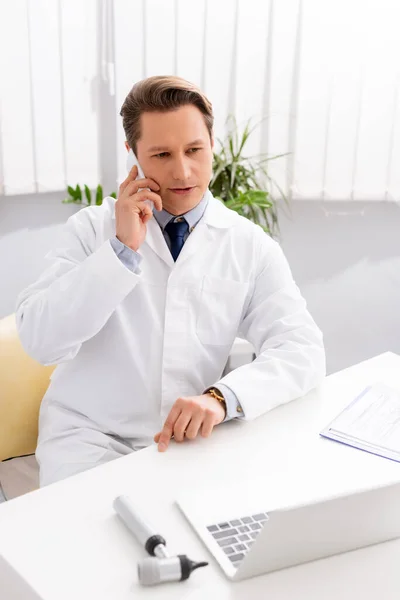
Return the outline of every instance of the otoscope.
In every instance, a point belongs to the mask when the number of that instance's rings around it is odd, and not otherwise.
[[[209,562],[195,562],[189,559],[186,555],[170,556],[166,548],[166,541],[162,536],[154,532],[152,528],[140,515],[130,497],[125,495],[121,495],[115,499],[113,505],[114,509],[127,527],[151,557],[142,560],[138,565],[138,576],[139,582],[143,585],[154,585],[169,581],[182,581],[188,579],[191,573],[196,569],[202,567],[207,566]]]

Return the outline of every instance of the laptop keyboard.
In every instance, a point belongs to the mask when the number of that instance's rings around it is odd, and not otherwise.
[[[237,567],[248,551],[268,518],[267,513],[258,513],[251,516],[247,516],[237,519],[207,526],[207,529],[234,565]]]

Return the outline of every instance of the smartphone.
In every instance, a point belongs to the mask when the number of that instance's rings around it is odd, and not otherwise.
[[[127,169],[128,173],[130,172],[134,165],[136,165],[138,169],[138,175],[136,179],[141,179],[145,178],[145,176],[137,158],[132,149],[130,149],[128,153],[126,164]],[[146,203],[150,206],[152,210],[154,209],[154,205],[153,201],[149,200],[145,200],[145,204]],[[148,188],[138,188],[141,189],[150,189]]]

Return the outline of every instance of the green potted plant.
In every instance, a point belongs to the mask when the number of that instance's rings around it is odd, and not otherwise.
[[[229,117],[230,126],[229,131],[224,142],[218,139],[220,147],[214,154],[213,165],[213,175],[210,185],[210,189],[214,196],[222,201],[229,207],[262,227],[264,231],[273,236],[279,232],[277,204],[280,198],[287,204],[287,199],[284,193],[275,180],[270,177],[267,168],[267,163],[286,155],[285,154],[268,157],[245,157],[244,152],[246,144],[251,134],[257,126],[251,127],[251,121],[247,122],[241,135],[234,117]],[[278,200],[272,197],[267,188],[271,189],[275,187],[278,191]]]

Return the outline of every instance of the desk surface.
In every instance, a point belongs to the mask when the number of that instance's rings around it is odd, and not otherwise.
[[[235,584],[228,581],[183,517],[175,503],[175,498],[186,490],[219,487],[225,482],[249,485],[256,481],[268,495],[290,484],[294,500],[306,490],[310,496],[339,492],[400,479],[400,464],[353,449],[319,437],[318,432],[368,384],[380,380],[400,390],[400,356],[386,353],[328,377],[319,389],[288,405],[280,407],[250,423],[231,422],[221,425],[210,438],[175,444],[163,455],[154,446],[0,505],[0,596],[9,600],[126,600],[134,598],[202,600],[208,596],[222,600],[238,600],[246,597],[279,600],[349,600],[354,598],[396,600],[400,597],[398,566],[400,562],[400,539],[273,573]],[[132,495],[145,516],[166,538],[171,552],[184,553],[195,559],[209,558],[210,566],[196,572],[188,582],[167,584],[156,588],[143,588],[137,583],[136,562],[145,556],[142,550],[113,512],[112,501],[119,493]]]

